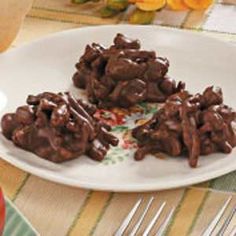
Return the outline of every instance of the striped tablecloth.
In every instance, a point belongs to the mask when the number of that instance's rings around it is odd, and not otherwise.
[[[16,205],[29,220],[42,236],[76,235],[81,236],[86,235],[109,236],[113,233],[136,200],[142,195],[147,200],[150,195],[156,195],[154,204],[157,205],[164,200],[168,200],[168,207],[177,206],[177,210],[167,233],[172,236],[194,235],[198,236],[229,195],[234,196],[231,205],[236,204],[236,172],[196,186],[167,191],[148,193],[122,193],[100,192],[68,187],[46,181],[18,169],[1,160],[0,161],[0,183],[5,193]],[[80,6],[72,4],[67,0],[35,0],[34,4],[26,19],[19,35],[13,45],[15,47],[54,32],[90,25],[126,23],[129,15],[133,11],[132,7],[114,18],[108,19],[101,19],[97,13],[103,3],[88,3]],[[197,31],[201,34],[205,34],[235,43],[236,39],[236,0],[219,0],[205,12],[200,11],[174,12],[167,9],[157,12],[153,24],[180,28]],[[153,208],[146,220],[148,221],[157,207]],[[235,218],[233,224],[236,224]]]

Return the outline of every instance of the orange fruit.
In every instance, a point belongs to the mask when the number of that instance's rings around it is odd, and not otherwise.
[[[213,0],[184,0],[184,3],[189,7],[195,10],[202,10],[208,8],[213,2]]]
[[[179,11],[183,10],[187,10],[188,8],[188,7],[184,2],[183,0],[167,0],[167,3],[169,7],[173,10],[178,10],[176,11],[180,10]]]
[[[144,0],[140,1],[142,0],[138,0],[136,1],[136,5],[140,10],[147,11],[154,11],[160,9],[164,7],[166,3],[166,0]]]

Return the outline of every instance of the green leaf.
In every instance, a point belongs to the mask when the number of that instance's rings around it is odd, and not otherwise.
[[[135,11],[131,14],[129,18],[129,22],[132,24],[151,24],[154,19],[155,15],[155,11],[143,11],[139,9],[135,9]]]
[[[102,18],[106,18],[115,16],[117,13],[117,11],[115,11],[107,7],[104,7],[100,9],[100,15]]]
[[[148,114],[149,112],[149,110],[148,103],[144,102],[140,103],[139,105],[143,110],[144,114]]]
[[[118,132],[116,131],[120,132],[123,132],[128,130],[129,128],[126,126],[118,126],[120,125],[114,127],[113,126],[112,131],[116,132],[114,131]]]
[[[143,110],[144,114],[152,114],[156,113],[156,112],[158,109],[158,105],[156,104],[151,105],[145,102],[140,103],[138,104]]]
[[[124,10],[128,7],[129,3],[128,0],[107,0],[107,7],[108,7],[113,10],[119,11],[123,11]]]
[[[158,108],[157,110],[157,107],[151,107],[148,112],[149,113],[153,114],[157,112]]]
[[[81,4],[82,4],[89,1],[90,0],[72,0],[72,3]]]

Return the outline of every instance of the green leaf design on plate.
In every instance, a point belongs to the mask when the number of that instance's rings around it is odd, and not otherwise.
[[[106,156],[102,163],[105,165],[116,164],[116,163],[124,161],[124,160],[130,156],[131,156],[130,153],[131,153],[130,150],[127,150],[120,147],[115,147],[111,149],[110,150]]]
[[[150,107],[149,113],[152,114],[156,113],[158,109],[157,107]]]
[[[113,132],[120,132],[127,131],[129,128],[127,126],[117,125],[119,126],[114,126],[112,129]]]
[[[128,158],[133,158],[133,153],[135,149],[135,145],[131,145],[137,143],[136,139],[132,137],[131,132],[131,131],[136,125],[136,121],[142,118],[143,119],[147,119],[151,117],[158,109],[158,104],[153,104],[145,102],[140,103],[136,106],[139,106],[138,112],[134,112],[129,115],[125,115],[125,123],[122,125],[117,125],[112,127],[112,132],[117,133],[115,134],[121,141],[118,147],[112,147],[108,152],[105,158],[102,163],[102,164],[107,165],[115,164],[123,161],[127,159]],[[109,111],[108,113],[104,113],[103,115],[108,116],[110,115]],[[129,147],[130,148],[126,148],[126,143]]]
[[[156,104],[152,104],[144,102],[141,103],[137,105],[142,108],[145,115],[146,114],[154,114],[158,109],[158,105]]]

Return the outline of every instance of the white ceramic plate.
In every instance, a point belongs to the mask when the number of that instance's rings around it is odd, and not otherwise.
[[[63,91],[68,90],[76,92],[72,85],[71,78],[75,70],[74,65],[82,53],[87,43],[99,42],[105,45],[110,45],[114,36],[118,31],[131,37],[140,39],[144,48],[155,50],[161,55],[170,59],[171,64],[169,74],[179,80],[186,81],[188,89],[192,92],[202,91],[207,85],[217,85],[223,88],[226,103],[235,107],[236,103],[235,85],[236,81],[236,48],[223,42],[194,33],[151,26],[136,26],[121,25],[117,26],[102,26],[72,30],[56,34],[0,55],[0,115],[14,110],[18,106],[25,103],[26,95],[46,91]],[[112,164],[107,165],[93,161],[85,157],[59,165],[48,162],[39,158],[32,154],[15,147],[1,135],[0,140],[0,155],[3,159],[20,168],[33,174],[49,180],[68,185],[101,190],[124,191],[147,191],[173,188],[193,184],[223,175],[236,169],[236,148],[230,155],[216,154],[200,158],[199,167],[191,170],[185,158],[169,158],[162,160],[151,156],[140,162],[136,162],[131,158],[120,157],[124,160],[116,162],[112,160]]]

